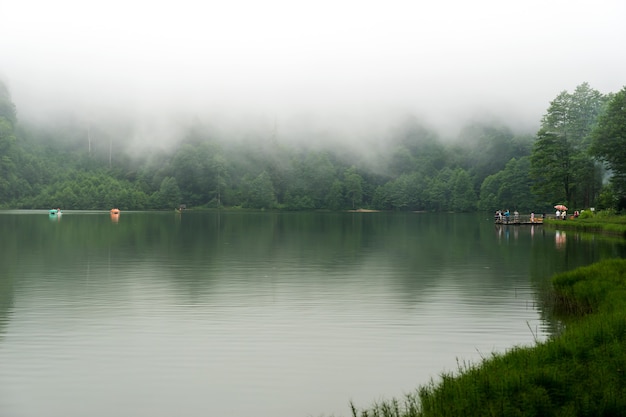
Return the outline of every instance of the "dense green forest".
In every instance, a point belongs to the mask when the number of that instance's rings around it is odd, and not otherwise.
[[[183,204],[190,208],[234,207],[297,210],[343,210],[363,208],[381,210],[463,211],[509,209],[525,213],[551,210],[555,203],[567,204],[570,210],[592,207],[622,209],[626,206],[626,88],[615,94],[603,95],[584,82],[572,92],[563,91],[549,104],[536,135],[520,135],[503,125],[475,123],[462,128],[456,140],[442,140],[436,132],[414,119],[409,119],[387,135],[374,156],[353,146],[314,146],[316,137],[309,138],[307,145],[277,136],[276,132],[232,141],[228,136],[198,121],[188,124],[170,147],[152,146],[149,140],[138,148],[131,127],[84,121],[69,117],[50,123],[20,122],[7,85],[0,83],[0,207],[26,209],[60,207],[66,209],[107,209],[117,207],[123,210],[171,209]]]

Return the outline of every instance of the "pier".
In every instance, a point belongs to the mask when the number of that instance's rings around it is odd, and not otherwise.
[[[530,215],[515,215],[513,214],[507,217],[495,215],[494,220],[495,224],[508,225],[543,225],[543,219],[541,214],[537,215],[532,220]]]

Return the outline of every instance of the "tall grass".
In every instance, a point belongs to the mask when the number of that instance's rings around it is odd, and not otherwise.
[[[375,404],[365,409],[358,409],[352,404],[353,417],[382,416],[386,417],[485,416],[626,416],[626,260],[609,260],[554,276],[553,281],[555,308],[569,318],[564,331],[559,335],[530,347],[515,347],[503,354],[494,354],[475,364],[465,363],[459,364],[457,372],[442,374],[439,379],[419,388],[401,401],[395,399]]]

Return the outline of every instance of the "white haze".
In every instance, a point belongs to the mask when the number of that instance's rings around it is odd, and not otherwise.
[[[604,93],[619,91],[625,85],[626,57],[622,48],[626,37],[626,3],[621,0],[600,1],[441,1],[401,0],[397,1],[341,0],[292,1],[274,0],[167,1],[0,0],[0,77],[8,84],[21,119],[36,120],[66,112],[87,120],[115,113],[136,119],[136,136],[176,136],[176,127],[195,117],[226,130],[241,131],[261,127],[270,133],[276,124],[283,135],[341,138],[352,141],[385,130],[408,114],[438,128],[443,135],[454,135],[468,120],[500,120],[517,130],[535,131],[550,101],[562,90],[571,91],[584,81]]]

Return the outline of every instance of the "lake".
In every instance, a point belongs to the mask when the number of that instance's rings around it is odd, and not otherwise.
[[[60,217],[48,215],[47,211],[1,211],[0,216],[0,415],[11,417],[149,417],[194,416],[265,417],[350,416],[349,401],[363,408],[382,398],[401,397],[444,372],[457,370],[457,362],[474,361],[517,345],[530,345],[549,336],[555,327],[542,302],[551,274],[606,258],[626,256],[625,241],[559,231],[542,226],[496,226],[488,214],[375,213],[174,212],[123,212],[116,218],[105,212],[66,212]]]

